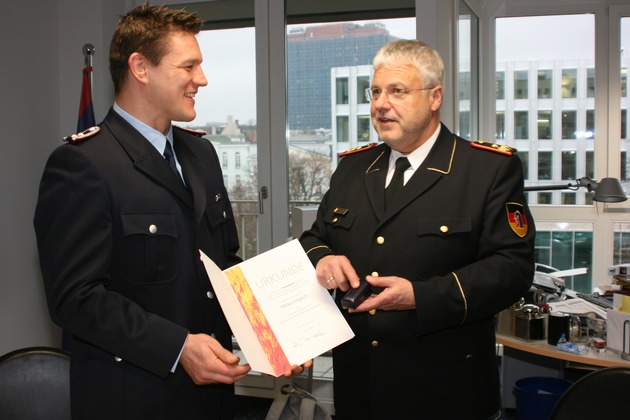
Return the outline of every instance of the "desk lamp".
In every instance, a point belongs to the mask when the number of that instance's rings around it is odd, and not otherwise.
[[[583,177],[576,180],[574,184],[572,183],[557,185],[551,185],[529,186],[524,188],[524,192],[533,191],[537,191],[560,190],[564,189],[577,190],[581,187],[586,188],[588,192],[594,192],[593,200],[599,202],[622,202],[627,200],[627,197],[618,179],[614,178],[604,178],[598,182],[588,177]]]

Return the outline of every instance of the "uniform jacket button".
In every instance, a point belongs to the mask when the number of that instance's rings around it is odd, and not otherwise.
[[[215,295],[214,294],[212,291],[208,291],[207,294],[208,299],[213,299]]]
[[[376,243],[380,245],[384,244],[385,240],[386,239],[382,236],[380,236],[376,238]]]
[[[119,357],[115,356],[114,359],[116,362],[120,362],[123,360]]]
[[[155,224],[151,224],[149,227],[149,232],[152,234],[156,234],[157,232],[157,226]]]
[[[376,314],[376,309],[373,309],[369,311],[369,314],[373,316],[374,315]]]
[[[371,342],[371,346],[373,347],[377,347],[379,346],[379,342],[376,340],[375,340]]]

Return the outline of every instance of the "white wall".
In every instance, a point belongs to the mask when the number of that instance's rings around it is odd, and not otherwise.
[[[76,131],[83,62],[82,45],[88,42],[95,45],[94,105],[97,121],[102,118],[110,105],[113,95],[107,65],[108,45],[116,20],[128,8],[126,0],[22,0],[4,2],[0,16],[0,119],[4,133],[0,138],[0,198],[0,355],[21,347],[59,344],[59,331],[49,320],[39,267],[32,221],[41,174],[46,160],[53,148],[61,144],[61,137]]]

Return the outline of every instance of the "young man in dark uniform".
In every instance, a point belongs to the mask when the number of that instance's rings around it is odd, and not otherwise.
[[[234,415],[234,383],[247,375],[250,366],[240,364],[232,350],[231,333],[199,257],[200,248],[223,269],[238,263],[238,238],[217,155],[209,141],[172,126],[171,121],[189,121],[195,118],[195,93],[208,83],[201,68],[202,56],[195,36],[203,21],[192,13],[144,4],[121,18],[111,41],[110,66],[116,94],[115,104],[100,125],[73,137],[53,152],[45,168],[34,221],[50,313],[54,321],[72,335],[71,402],[73,419],[232,419]]]

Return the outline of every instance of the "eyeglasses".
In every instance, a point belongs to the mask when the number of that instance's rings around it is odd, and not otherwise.
[[[369,88],[365,89],[365,97],[368,102],[370,102],[378,100],[382,93],[385,92],[390,100],[402,101],[406,98],[408,94],[418,91],[430,90],[435,87],[427,87],[425,88],[413,89],[395,88],[391,88],[384,90],[376,88],[375,89]]]

